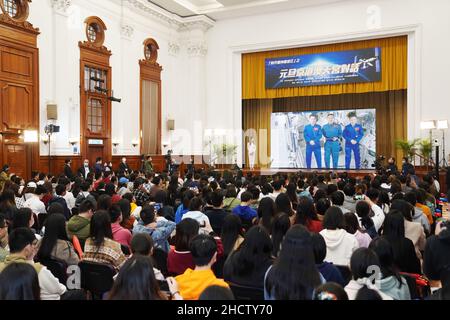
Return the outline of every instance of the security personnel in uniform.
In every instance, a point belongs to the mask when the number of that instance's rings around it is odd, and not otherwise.
[[[321,126],[317,124],[318,118],[316,114],[311,114],[309,120],[310,118],[310,124],[305,126],[304,131],[304,136],[306,143],[306,160],[307,168],[311,170],[311,166],[312,154],[314,153],[318,169],[321,169],[322,165],[321,147],[322,131]]]
[[[325,165],[327,169],[331,168],[330,165],[330,156],[333,160],[333,168],[338,170],[339,157],[340,149],[341,151],[340,139],[342,136],[342,130],[341,125],[335,123],[334,113],[330,113],[327,117],[328,123],[323,126],[323,135],[325,139],[325,144],[324,148],[325,152]]]
[[[364,132],[363,127],[359,124],[357,124],[357,117],[355,112],[353,112],[348,115],[350,122],[350,124],[346,126],[343,132],[343,136],[346,141],[345,148],[345,158],[346,170],[350,170],[351,156],[353,150],[355,161],[355,169],[360,169],[361,165],[360,152],[360,141],[364,136]]]

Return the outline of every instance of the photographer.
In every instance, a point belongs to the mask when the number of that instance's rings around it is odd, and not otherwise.
[[[386,169],[386,173],[390,175],[394,175],[398,173],[398,168],[396,164],[396,159],[393,157],[392,157],[388,159],[388,165]]]

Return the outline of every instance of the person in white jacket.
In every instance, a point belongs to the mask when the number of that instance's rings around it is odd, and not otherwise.
[[[38,263],[34,263],[33,259],[36,253],[36,247],[37,241],[33,232],[27,228],[18,228],[13,230],[9,236],[10,255],[7,256],[4,263],[0,264],[0,272],[7,266],[12,263],[28,263],[33,266],[38,274],[39,285],[41,290],[40,294],[41,300],[60,300],[62,295],[66,293],[67,289],[46,267]]]
[[[371,217],[374,223],[375,229],[377,233],[378,233],[384,222],[385,216],[385,214],[383,210],[377,203],[379,195],[379,191],[376,189],[369,189],[366,193],[365,200],[369,205],[371,209],[373,215]]]
[[[335,206],[331,206],[326,212],[323,222],[323,229],[320,233],[325,239],[327,250],[325,261],[341,266],[349,266],[351,255],[352,257],[353,252],[359,248],[359,244],[355,236],[349,233],[344,229],[345,223],[344,216],[341,209]]]
[[[355,300],[358,294],[359,290],[366,286],[370,289],[374,290],[380,295],[383,300],[393,300],[393,298],[380,291],[381,271],[380,263],[378,257],[373,250],[366,248],[359,248],[352,255],[350,263],[350,267],[352,274],[352,279],[344,289],[348,296],[349,300]]]

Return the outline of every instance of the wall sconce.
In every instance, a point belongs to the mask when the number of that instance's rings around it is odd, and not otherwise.
[[[36,130],[25,130],[24,133],[24,142],[27,143],[37,143],[39,140],[38,135],[38,131]]]
[[[71,144],[73,146],[78,143],[78,138],[70,138],[69,140],[69,144]]]
[[[115,147],[117,147],[120,143],[121,142],[117,139],[113,139],[112,141],[112,145]]]
[[[40,138],[41,142],[45,143],[43,144],[46,145],[49,143],[49,139],[48,135],[41,135],[41,140]]]
[[[133,139],[135,140],[132,140],[132,145],[133,147],[137,147],[139,145],[139,141],[137,139]]]

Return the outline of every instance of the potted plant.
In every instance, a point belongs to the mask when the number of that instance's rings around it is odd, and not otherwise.
[[[433,149],[433,147],[431,141],[428,139],[423,139],[418,143],[419,149],[419,150],[425,161],[427,166],[430,164],[431,160],[431,156]]]
[[[234,163],[235,157],[237,153],[237,145],[233,144],[229,144],[223,143],[222,144],[218,144],[214,145],[213,151],[214,157],[219,164],[230,164]]]
[[[412,159],[416,152],[416,147],[420,139],[415,139],[411,141],[405,140],[396,140],[395,143],[397,149],[401,149],[403,153],[403,157],[408,157],[409,160],[413,160]]]

